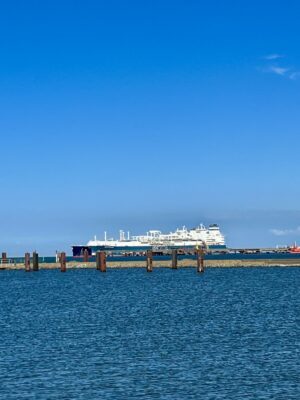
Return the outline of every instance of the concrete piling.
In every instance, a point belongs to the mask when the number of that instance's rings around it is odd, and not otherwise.
[[[37,252],[33,252],[33,257],[32,255],[33,261],[33,271],[38,271],[39,269],[39,261],[38,254]]]
[[[60,255],[60,266],[61,272],[66,272],[66,253],[64,252],[63,251]]]
[[[175,269],[179,268],[178,267],[177,260],[177,251],[178,250],[174,249],[172,251],[172,267],[170,268]]]
[[[24,259],[25,270],[26,272],[30,272],[30,253],[25,253],[25,261]]]
[[[199,273],[203,273],[204,271],[204,253],[203,249],[198,249],[196,250],[197,266],[197,272]]]
[[[152,250],[148,250],[146,254],[146,271],[148,272],[152,272],[153,268],[153,254]]]

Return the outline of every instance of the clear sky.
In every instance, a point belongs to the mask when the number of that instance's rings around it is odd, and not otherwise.
[[[173,230],[180,225],[194,226],[199,223],[219,223],[230,246],[265,246],[289,243],[300,238],[299,132],[300,128],[300,1],[188,1],[184,0],[136,1],[67,0],[11,1],[1,3],[0,22],[0,124],[1,144],[0,167],[0,248],[16,255],[36,249],[41,253],[51,255],[56,249],[69,251],[72,244],[84,243],[95,235],[102,237],[105,230],[115,237],[120,229],[137,234],[149,229]]]

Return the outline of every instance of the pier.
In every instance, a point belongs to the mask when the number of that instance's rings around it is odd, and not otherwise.
[[[37,252],[33,252],[32,255],[28,252],[22,257],[10,257],[6,252],[2,252],[2,256],[0,259],[0,269],[5,270],[22,269],[28,272],[43,269],[60,269],[63,273],[70,269],[93,268],[101,272],[105,272],[111,268],[144,268],[148,272],[152,272],[157,268],[168,268],[175,270],[188,267],[195,268],[197,272],[202,273],[206,268],[225,267],[250,267],[273,266],[300,266],[300,253],[291,252],[286,249],[230,249],[215,251],[203,248],[193,249],[167,249],[166,248],[145,251],[121,252],[113,253],[109,251],[100,251],[93,255],[85,251],[81,257],[67,256],[65,252],[59,252],[56,256],[44,257],[40,257]]]

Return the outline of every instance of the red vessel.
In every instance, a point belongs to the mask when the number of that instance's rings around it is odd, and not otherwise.
[[[300,246],[299,248],[296,244],[296,241],[293,246],[289,248],[289,252],[292,253],[300,253]]]

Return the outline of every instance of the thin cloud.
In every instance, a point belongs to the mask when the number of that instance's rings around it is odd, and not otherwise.
[[[276,60],[280,58],[282,58],[285,56],[278,54],[274,53],[276,54],[270,54],[263,57],[266,60]]]
[[[278,53],[271,53],[261,58],[265,61],[265,65],[257,69],[261,71],[261,72],[274,74],[278,76],[284,77],[291,80],[296,80],[300,78],[300,71],[295,68],[291,66],[282,66],[277,60],[284,58],[284,56]]]
[[[289,75],[289,77],[291,80],[295,80],[299,78],[300,78],[300,73],[299,71],[295,71],[297,72],[294,72]]]
[[[296,227],[298,228],[292,229],[269,229],[270,233],[276,236],[281,236],[296,235],[300,235],[300,226]]]
[[[290,70],[290,68],[282,67],[273,65],[268,68],[268,71],[277,75],[283,76],[287,74]]]

